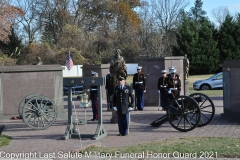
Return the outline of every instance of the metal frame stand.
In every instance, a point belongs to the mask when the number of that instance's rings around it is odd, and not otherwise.
[[[105,78],[103,77],[94,78],[90,77],[86,77],[84,78],[64,78],[63,81],[64,86],[68,86],[68,124],[64,135],[63,138],[64,139],[66,140],[70,138],[79,138],[79,134],[78,133],[74,131],[72,116],[72,87],[75,85],[82,85],[87,86],[94,85],[98,87],[98,105],[99,103],[98,110],[98,125],[95,134],[80,134],[80,137],[83,138],[90,138],[96,140],[100,139],[108,135],[107,134],[107,133],[103,126],[102,121],[102,92],[101,85],[105,85]]]

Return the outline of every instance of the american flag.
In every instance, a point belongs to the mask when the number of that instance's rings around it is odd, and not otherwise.
[[[70,52],[67,56],[66,62],[66,66],[69,71],[73,66],[73,62],[72,59],[70,55]]]

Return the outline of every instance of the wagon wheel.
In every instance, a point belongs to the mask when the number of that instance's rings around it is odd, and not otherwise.
[[[198,127],[200,127],[204,126],[208,124],[213,120],[215,113],[215,107],[212,101],[207,95],[200,93],[194,93],[188,96],[193,97],[191,98],[195,99],[199,106],[201,111],[201,119],[199,125],[198,123]]]
[[[23,107],[27,101],[28,100],[33,97],[40,95],[38,94],[31,94],[29,95],[28,95],[22,99],[20,103],[18,108],[18,112],[19,116],[22,116],[22,113]]]
[[[167,112],[168,120],[172,127],[180,131],[184,132],[193,130],[194,128],[198,126],[201,117],[200,108],[196,102],[195,100],[190,97],[186,96],[179,96],[176,98],[172,99],[172,100],[169,105],[168,108]]]
[[[23,113],[22,111],[23,119],[23,120],[30,128],[39,130],[48,128],[49,127],[53,124],[57,117],[58,112],[57,109],[57,108],[53,101],[47,97],[42,96],[38,95],[38,96],[33,97],[28,100],[23,107]]]

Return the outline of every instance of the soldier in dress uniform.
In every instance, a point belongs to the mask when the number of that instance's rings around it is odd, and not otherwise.
[[[115,90],[113,96],[113,107],[116,112],[117,110],[118,117],[118,121],[119,135],[117,136],[127,136],[129,132],[128,130],[129,120],[129,110],[133,109],[132,108],[133,102],[134,101],[133,97],[132,88],[128,85],[126,85],[125,80],[126,80],[125,77],[120,77],[118,79],[119,81],[119,85],[115,87]]]
[[[168,95],[167,88],[168,78],[166,72],[166,70],[163,70],[161,71],[162,75],[158,80],[157,86],[158,90],[158,92],[160,95],[162,110],[166,111],[168,103]]]
[[[139,66],[137,68],[137,73],[134,74],[133,79],[133,90],[135,93],[135,94],[137,109],[142,111],[144,107],[144,94],[146,91],[145,77],[143,73],[142,72],[142,68],[143,67]]]
[[[114,84],[113,75],[112,76],[110,72],[109,74],[106,75],[106,83],[105,87],[107,98],[107,105],[108,109],[107,107],[108,110],[112,110],[112,96],[114,92],[114,86],[115,88]]]
[[[98,120],[98,95],[97,86],[90,86],[90,98],[92,103],[92,107],[93,117],[90,121],[93,121]],[[93,71],[91,71],[92,77],[98,77],[98,73]]]
[[[175,89],[173,90],[172,91],[172,92],[175,97],[180,95],[181,89],[181,81],[179,76],[180,75],[176,74],[176,71],[178,70],[172,69],[171,68],[170,75],[168,75],[168,87],[166,88],[171,89]]]

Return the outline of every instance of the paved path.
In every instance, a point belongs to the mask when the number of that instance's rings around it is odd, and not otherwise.
[[[111,124],[110,121],[112,114],[111,112],[106,110],[106,104],[103,104],[103,124],[107,134],[107,136],[99,140],[83,139],[78,139],[78,138],[66,140],[62,140],[67,124],[67,120],[57,119],[52,126],[45,130],[34,130],[28,127],[20,120],[1,120],[0,123],[7,125],[2,134],[11,136],[13,139],[9,145],[1,148],[2,153],[30,153],[35,154],[39,157],[42,157],[44,153],[48,155],[60,153],[64,154],[70,151],[77,151],[84,147],[95,145],[107,147],[114,147],[131,145],[174,137],[203,137],[207,136],[212,137],[217,137],[221,136],[226,137],[239,137],[240,133],[240,120],[225,118],[221,115],[223,112],[223,104],[222,97],[211,97],[216,107],[216,112],[214,120],[208,125],[204,127],[200,127],[188,132],[180,132],[171,127],[168,122],[157,128],[152,128],[149,124],[165,113],[162,111],[158,111],[156,106],[148,106],[144,108],[144,111],[131,111],[131,122],[129,135],[125,137],[116,136],[118,133],[118,129],[117,124]],[[80,134],[94,134],[97,127],[97,122],[90,122],[86,125],[80,125]],[[77,115],[83,119],[84,119],[84,109],[81,108],[77,108]],[[87,119],[91,119],[92,115],[91,108],[87,108]],[[65,96],[65,104],[67,99]],[[65,106],[66,112],[67,110],[67,106]],[[74,109],[73,111],[73,117],[74,115]]]

